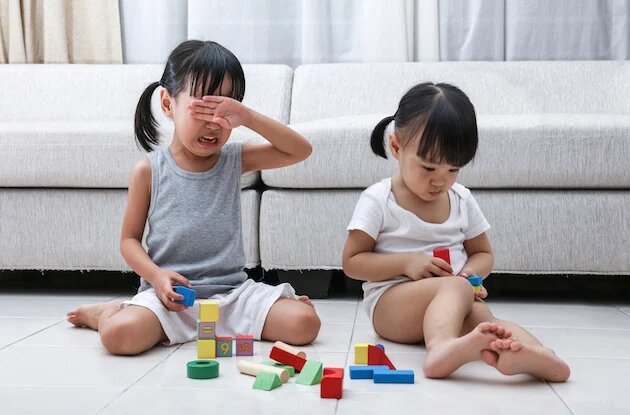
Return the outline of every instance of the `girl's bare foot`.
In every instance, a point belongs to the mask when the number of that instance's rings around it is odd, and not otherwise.
[[[489,350],[481,350],[481,360],[487,364],[491,366],[496,368],[499,356],[495,351]],[[495,333],[499,339],[506,339],[511,337],[512,333],[507,329],[499,325]]]
[[[524,373],[529,374],[542,379],[554,382],[564,382],[570,377],[570,369],[566,363],[561,359],[550,349],[543,346],[524,344],[517,340],[513,339],[498,339],[490,343],[491,349],[498,354],[498,360],[495,367],[502,373],[506,375],[511,375]]]
[[[106,309],[118,309],[124,300],[113,300],[109,302],[83,305],[67,313],[67,321],[78,327],[87,327],[98,331],[98,322],[101,315]]]
[[[483,350],[488,350],[490,343],[498,338],[497,331],[505,334],[505,328],[489,322],[484,322],[479,324],[469,333],[461,337],[447,340],[440,343],[428,349],[427,357],[424,366],[424,375],[430,378],[443,378],[448,376],[464,364],[481,359],[483,356],[486,363],[491,364],[490,356],[486,353],[482,354]]]
[[[314,305],[308,296],[302,295],[303,296],[298,296],[298,300],[308,305],[309,305],[314,308]]]

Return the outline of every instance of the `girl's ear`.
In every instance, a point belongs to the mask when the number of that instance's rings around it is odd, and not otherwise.
[[[160,100],[161,108],[163,112],[167,117],[172,118],[172,111],[171,107],[172,103],[172,100],[168,92],[164,87],[160,91]]]
[[[388,136],[388,139],[390,151],[392,155],[395,159],[399,160],[400,153],[401,147],[400,141],[396,133],[394,132]]]

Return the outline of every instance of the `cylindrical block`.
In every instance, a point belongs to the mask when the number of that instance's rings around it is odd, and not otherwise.
[[[211,360],[194,360],[187,363],[187,377],[195,379],[210,379],[215,378],[219,376],[219,365],[217,361]]]
[[[284,383],[288,382],[289,378],[289,373],[287,370],[275,367],[269,366],[265,364],[243,360],[237,361],[237,367],[240,372],[247,375],[256,376],[260,372],[267,372],[277,374],[282,382]]]
[[[305,352],[301,351],[294,347],[285,343],[280,341],[276,341],[273,346],[300,357],[304,359],[306,358],[306,356]]]

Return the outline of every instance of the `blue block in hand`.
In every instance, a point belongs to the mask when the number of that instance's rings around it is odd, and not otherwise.
[[[184,300],[175,300],[176,303],[182,304],[188,307],[193,306],[194,302],[196,298],[196,290],[192,289],[182,286],[174,286],[173,288],[175,292],[184,296]]]
[[[481,286],[483,283],[483,278],[479,276],[469,276],[471,277],[467,277],[467,279],[471,284],[473,286]]]

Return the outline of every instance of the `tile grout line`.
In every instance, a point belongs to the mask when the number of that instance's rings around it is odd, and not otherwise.
[[[556,390],[553,386],[552,383],[545,380],[545,383],[550,387],[553,392],[568,410],[572,415],[575,415],[574,411],[571,408],[568,404],[561,396]]]
[[[116,396],[109,402],[103,407],[99,410],[94,413],[97,415],[103,411],[114,402],[119,398],[126,392],[135,385],[141,380],[145,377],[153,370],[172,355],[174,353],[181,348],[183,344],[179,344],[172,352],[167,354],[145,373],[125,388]]]
[[[4,350],[6,348],[22,341],[31,337],[60,323],[64,321],[62,318],[61,320],[57,321],[56,322],[41,329],[30,334],[15,341],[0,347],[0,350]]]
[[[354,330],[355,330],[359,307],[360,301],[356,303],[355,311],[349,343],[346,350],[346,358],[344,362],[344,371],[346,372],[345,368],[348,367],[349,363],[348,361],[350,356],[350,352],[352,347],[352,341],[354,334]],[[336,400],[334,414],[337,415],[339,408],[339,401],[341,400]],[[342,395],[343,393],[343,386],[342,387]],[[345,379],[345,373],[344,374]],[[343,381],[342,384],[343,385]]]

